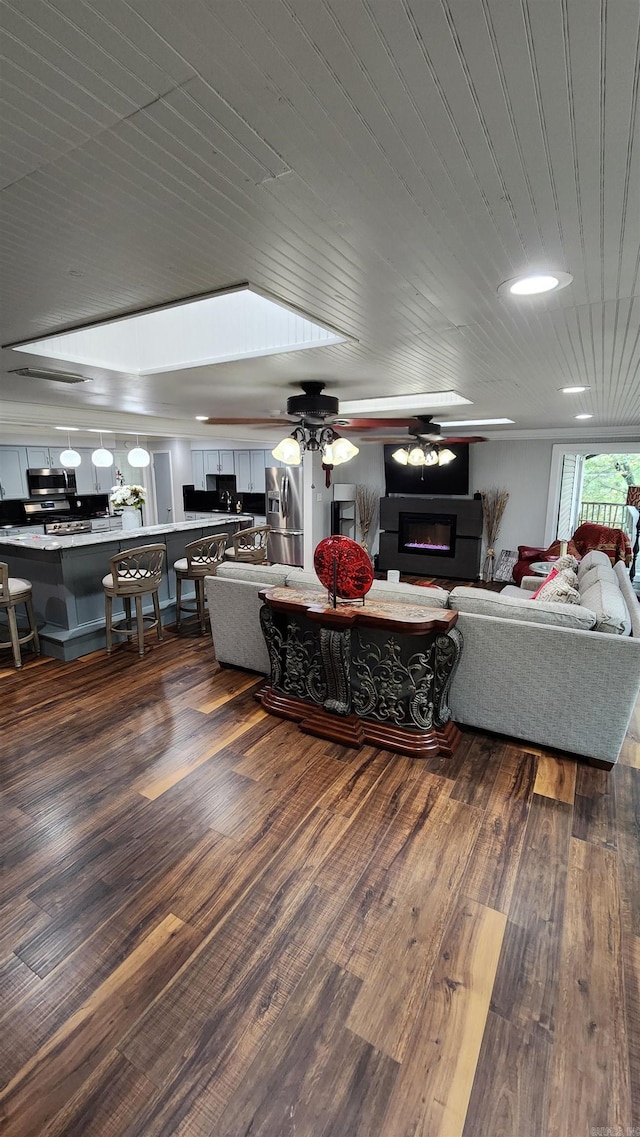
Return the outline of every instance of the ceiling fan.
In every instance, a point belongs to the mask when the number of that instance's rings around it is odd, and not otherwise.
[[[398,418],[360,418],[340,416],[338,398],[322,394],[325,384],[318,381],[302,381],[301,385],[303,393],[288,397],[286,414],[296,425],[291,434],[283,439],[272,451],[273,456],[289,465],[299,465],[303,451],[322,451],[324,467],[334,466],[349,460],[359,452],[356,446],[337,432],[336,427],[347,427],[350,432],[366,435],[369,441],[388,443],[404,443],[393,455],[394,459],[404,465],[421,466],[438,464],[443,465],[455,459],[456,455],[447,447],[447,443],[467,444],[485,440],[479,437],[444,437],[431,416],[417,416]],[[209,418],[205,420],[211,425],[242,425],[271,426],[282,419],[245,416],[241,418]],[[408,436],[374,435],[368,432],[404,428],[408,431]]]
[[[432,416],[409,416],[390,418],[363,418],[340,416],[338,398],[322,394],[326,383],[318,381],[302,381],[300,385],[304,393],[288,397],[286,415],[300,427],[317,431],[326,427],[346,427],[353,432],[366,434],[370,431],[405,428],[415,440],[466,444],[485,440],[479,437],[443,437],[437,424],[433,423]],[[206,420],[210,425],[243,425],[272,426],[283,418],[273,417],[260,418],[247,415],[242,417],[211,417]],[[369,436],[369,441],[392,442],[409,440],[388,435],[379,437]]]
[[[368,440],[382,442],[386,444],[401,443],[401,447],[393,452],[392,456],[399,464],[415,466],[445,465],[456,459],[456,455],[448,446],[453,445],[467,445],[472,443],[486,441],[482,436],[471,436],[459,437],[442,435],[440,424],[434,423],[433,416],[419,415],[407,422],[407,434],[398,436],[387,435],[379,436],[369,436]]]

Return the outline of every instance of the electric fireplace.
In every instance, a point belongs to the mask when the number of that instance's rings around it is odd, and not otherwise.
[[[405,554],[451,557],[455,556],[456,532],[456,516],[452,514],[432,513],[416,513],[400,512],[398,519],[398,552]]]

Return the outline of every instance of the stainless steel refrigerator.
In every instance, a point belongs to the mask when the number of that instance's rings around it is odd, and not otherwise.
[[[266,468],[265,475],[266,482],[265,503],[266,522],[271,528],[268,538],[267,556],[270,562],[303,567],[303,467],[299,467]]]

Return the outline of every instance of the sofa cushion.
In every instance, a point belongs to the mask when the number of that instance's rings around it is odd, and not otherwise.
[[[579,586],[580,592],[588,588],[596,581],[601,580],[616,584],[618,581],[613,567],[609,561],[606,565],[602,564],[597,564],[584,572],[579,577]]]
[[[596,614],[596,630],[613,634],[629,635],[631,631],[631,621],[626,603],[618,585],[617,580],[613,582],[606,580],[596,580],[586,589],[581,589],[581,603]]]
[[[611,560],[606,554],[598,550],[591,550],[583,557],[578,566],[578,576],[580,580],[584,574],[595,565],[607,565],[611,567]]]
[[[575,629],[589,630],[595,626],[596,614],[580,604],[566,604],[515,596],[502,593],[496,593],[476,588],[458,586],[450,593],[449,606],[455,610],[506,619],[512,619]]]
[[[447,607],[449,595],[448,591],[438,588],[424,588],[409,584],[384,580],[375,580],[367,596],[384,600],[416,604],[426,607],[436,608],[443,608]],[[294,569],[289,572],[286,582],[288,587],[301,588],[315,587],[327,593],[314,572],[306,572],[301,569]]]
[[[315,572],[306,571],[298,567],[290,568],[287,573],[286,580],[287,587],[300,588],[304,589],[311,588],[319,589],[325,593],[327,591],[321,583]]]
[[[616,576],[620,590],[625,601],[629,615],[631,624],[631,636],[640,640],[640,601],[634,589],[627,569],[621,562],[617,562],[613,569]]]
[[[385,580],[375,580],[370,591],[371,596],[383,600],[395,601],[416,604],[426,607],[446,608],[449,600],[449,592],[438,587],[425,588],[410,584]]]
[[[284,585],[291,566],[281,565],[259,565],[248,563],[222,562],[217,567],[216,576],[220,578],[254,582],[264,582],[265,586],[276,587]]]

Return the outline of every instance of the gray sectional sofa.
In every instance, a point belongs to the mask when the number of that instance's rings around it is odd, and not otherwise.
[[[603,571],[607,584],[594,590],[594,567],[605,554],[593,554],[584,559],[581,575],[585,586],[580,605],[556,604],[532,599],[531,587],[540,585],[540,578],[526,578],[521,589],[508,587],[501,594],[476,588],[457,587],[450,594],[442,589],[375,580],[370,596],[433,607],[455,607],[465,646],[448,696],[455,722],[586,757],[607,766],[616,762],[640,688],[640,607],[623,564]],[[205,583],[217,661],[269,674],[269,661],[259,622],[260,592],[264,587],[289,586],[325,591],[314,574],[282,565],[263,566],[224,564]],[[625,634],[610,630],[622,613]],[[592,607],[586,607],[587,592]]]

